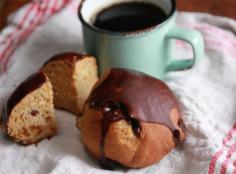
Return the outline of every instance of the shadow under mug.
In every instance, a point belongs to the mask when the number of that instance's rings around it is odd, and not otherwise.
[[[204,44],[203,39],[200,33],[194,30],[179,28],[175,25],[176,8],[176,4],[175,0],[146,0],[143,2],[149,2],[163,9],[167,16],[166,20],[160,24],[142,30],[131,32],[116,32],[105,30],[98,28],[93,25],[97,14],[104,9],[118,3],[138,1],[139,0],[83,0],[79,7],[79,18],[82,23],[85,51],[93,55],[97,58],[99,67],[99,73],[102,74],[108,69],[113,68],[125,68],[143,72],[163,80],[167,72],[187,69],[191,68],[204,57]],[[188,60],[184,59],[182,60],[176,59],[172,56],[173,52],[173,39],[183,40],[191,45],[193,50],[194,55],[192,59]]]

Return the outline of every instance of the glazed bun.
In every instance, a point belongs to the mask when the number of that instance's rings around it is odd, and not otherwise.
[[[167,85],[163,82],[150,76],[134,71],[122,69],[110,69],[95,86],[89,96],[84,109],[82,116],[77,118],[77,126],[81,130],[82,136],[82,140],[90,153],[99,159],[100,163],[103,168],[112,169],[114,161],[128,167],[137,168],[146,167],[159,161],[181,142],[185,137],[185,130],[177,100]]]

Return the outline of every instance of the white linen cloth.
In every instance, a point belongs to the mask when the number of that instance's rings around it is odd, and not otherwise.
[[[236,155],[234,147],[236,140],[236,135],[233,126],[236,121],[236,39],[235,35],[236,31],[236,22],[231,19],[212,16],[208,14],[190,13],[186,13],[180,12],[177,17],[178,24],[185,27],[198,29],[204,36],[206,47],[206,54],[204,60],[194,68],[190,70],[172,73],[168,74],[167,82],[176,95],[180,102],[183,113],[183,119],[186,125],[187,131],[187,136],[186,141],[175,149],[160,162],[144,169],[136,169],[112,171],[108,171],[101,169],[96,160],[89,156],[84,147],[80,141],[80,132],[75,126],[75,117],[67,112],[61,111],[56,111],[56,115],[59,126],[59,130],[58,135],[48,140],[42,140],[37,146],[33,145],[25,147],[6,140],[1,134],[0,139],[0,173],[3,174],[67,174],[134,173],[151,174],[155,173],[168,174],[183,174],[218,173],[222,172],[229,173],[233,173],[235,169],[234,162]],[[82,52],[83,48],[81,28],[81,25],[78,19],[76,10],[73,5],[68,5],[65,9],[51,18],[45,23],[38,27],[20,47],[19,46],[11,57],[9,69],[5,73],[0,76],[0,99],[1,105],[4,100],[22,80],[37,70],[48,58],[57,53],[68,51],[73,51]],[[191,56],[191,49],[187,46],[180,43],[176,44],[182,49],[176,49],[175,55],[181,57]],[[214,163],[214,159],[216,159],[212,170],[209,171],[210,162]],[[222,150],[219,156],[215,158],[216,153]],[[222,166],[227,163],[225,172]],[[16,13],[22,13],[23,9]],[[0,36],[5,33],[3,31]]]

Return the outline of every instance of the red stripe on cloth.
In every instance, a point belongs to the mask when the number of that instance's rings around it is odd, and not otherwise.
[[[18,42],[25,40],[26,37],[27,39],[27,36],[31,34],[34,28],[38,25],[39,25],[42,20],[44,16],[42,15],[45,14],[47,11],[47,7],[52,0],[48,1],[50,0],[45,0],[43,3],[37,6],[38,7],[35,15],[37,18],[33,20],[31,20],[31,22],[28,28],[26,28],[25,32],[24,30]],[[3,71],[6,71],[8,63],[10,59],[6,59],[6,60],[3,65]],[[13,48],[9,50],[9,53],[10,55],[13,50],[14,52],[14,47],[11,47]],[[54,0],[54,2],[56,1],[58,0]]]
[[[219,157],[223,154],[224,148],[223,146],[222,149],[219,149],[221,150],[216,153],[215,154],[212,158],[212,159],[209,166],[208,173],[209,174],[214,174],[215,168],[216,163]]]
[[[211,43],[206,42],[207,47],[217,46],[221,48],[223,47],[228,49],[228,51],[232,53],[234,55],[236,55],[235,46],[236,48],[236,43],[231,42],[227,39],[225,37],[221,36],[216,37],[216,35],[219,33],[209,33],[209,31],[204,31],[200,29],[204,35],[204,38],[205,40],[210,42]]]
[[[0,60],[6,58],[4,57],[8,57],[8,53],[15,41],[15,45],[17,43],[19,38],[18,38],[20,34],[23,29],[22,27],[16,27],[21,29],[22,30],[12,32],[10,38],[8,38],[8,44],[6,44],[5,48],[2,52],[1,54],[2,54],[0,58],[1,58]],[[28,14],[26,15],[25,15],[24,19],[26,20],[22,21],[21,21],[19,25],[24,26],[27,21],[29,21],[29,17],[32,15],[36,8],[38,8],[38,4],[36,2],[32,2],[32,5],[30,5],[29,11],[25,12]]]
[[[236,39],[229,33],[225,31],[224,30],[206,23],[188,23],[186,24],[182,24],[182,26],[188,28],[195,29],[201,32],[204,37],[205,44],[207,49],[219,51],[220,50],[227,54],[230,54],[231,56],[236,58],[236,53],[235,49],[236,45]]]
[[[202,27],[201,28],[207,31],[209,31],[209,33],[216,34],[216,33],[228,40],[230,42],[234,44],[236,44],[236,41],[233,36],[229,33],[220,28],[216,27],[212,25],[208,24],[204,23],[206,24],[197,24]]]
[[[21,37],[20,40],[21,41],[25,40],[25,39],[33,30],[37,25],[39,25],[42,20],[43,14],[46,13],[46,9],[48,5],[50,2],[49,0],[45,0],[43,5],[42,3],[39,7],[38,5],[38,9],[37,12],[35,16],[36,16],[36,19],[32,20],[31,23],[28,28],[24,31],[23,32]]]
[[[204,33],[202,33],[204,37],[205,46],[205,50],[211,50],[220,51],[226,53],[228,55],[233,56],[231,57],[236,58],[236,53],[235,46],[234,46],[231,44],[226,44],[227,42],[226,40],[225,42],[221,39],[219,42],[218,39],[214,39],[213,37],[208,37],[210,36]],[[175,43],[178,44],[176,45],[183,47],[184,49],[188,49],[187,45],[185,45],[187,44],[181,41],[179,41]]]
[[[31,2],[33,3],[29,6],[28,11],[26,11],[25,15],[24,15],[19,24],[17,27],[17,29],[21,28],[23,24],[27,19],[31,11],[34,7],[35,6],[35,2]]]
[[[236,143],[233,143],[230,147],[226,156],[226,158],[223,163],[221,167],[221,169],[220,174],[225,174],[226,172],[227,167],[230,162],[230,158],[233,152],[235,151],[236,147]]]
[[[57,0],[54,2],[54,4],[51,9],[50,12],[51,14],[55,13],[56,9],[62,5],[60,4],[59,4]],[[63,1],[63,3],[64,3],[64,2]]]
[[[30,29],[33,24],[36,23],[38,18],[34,19],[36,18],[32,19],[34,20],[28,21],[30,24],[28,28],[27,27],[25,31],[22,31],[21,37],[18,38],[14,40],[14,38],[11,40],[13,41],[12,44],[9,45],[4,52],[6,55],[6,56],[10,55],[14,48],[14,42],[15,40],[15,44],[16,44],[22,40],[25,34],[28,30],[29,29]],[[35,11],[31,11],[32,13],[30,14],[33,14],[33,12],[36,12],[35,15],[37,17],[43,8],[42,8],[44,4],[46,6],[47,5],[49,1],[47,0],[45,0],[42,4],[38,5],[40,4],[36,4],[35,8],[36,7],[35,9],[34,7]],[[7,67],[7,65],[9,61],[9,59],[6,59],[3,63],[3,71],[5,71]]]
[[[226,55],[230,55],[234,58],[236,58],[236,50],[232,48],[234,47],[230,46],[227,46],[229,45],[225,44],[226,41],[224,39],[220,40],[216,40],[208,37],[207,35],[205,38],[204,36],[204,39],[206,43],[206,45],[209,45],[206,47],[217,51],[222,51],[220,52],[224,51],[224,53],[228,54]]]
[[[31,20],[30,23],[29,27],[25,29],[22,33],[21,37],[19,38],[18,42],[25,40],[25,39],[42,20],[43,14],[47,13],[46,12],[47,7],[50,2],[52,2],[52,0],[51,1],[47,0],[46,0],[44,1],[43,2],[43,3],[37,6],[36,14],[34,15],[37,17],[33,19],[35,20]],[[6,59],[6,60],[3,65],[3,70],[4,72],[7,68],[7,64],[8,66],[9,59]],[[12,50],[13,52],[14,47],[13,47],[7,51],[9,51],[9,53],[10,55]],[[54,2],[56,1],[58,0],[54,0]]]
[[[233,174],[236,174],[236,165],[234,163],[234,169]]]
[[[3,59],[4,59],[2,64],[2,68],[4,72],[5,71],[7,63],[8,63],[9,59],[5,59],[5,57],[9,57],[11,52],[14,47],[14,45],[18,44],[19,43],[21,38],[20,35],[20,34],[25,31],[23,30],[19,32],[21,33],[19,34],[20,33],[16,33],[20,36],[18,37],[12,37],[9,43],[5,49],[2,54],[3,55]],[[25,21],[21,24],[25,24],[23,23],[28,22],[30,23],[29,28],[30,26],[34,21],[34,19],[30,21],[30,16],[34,14],[35,11],[36,15],[37,15],[38,11],[39,13],[40,8],[39,4],[34,2],[32,7],[30,13],[28,13],[27,21]],[[46,2],[44,2],[40,5],[42,5]],[[27,31],[27,28],[26,29]]]
[[[223,144],[226,145],[226,143],[232,139],[233,134],[236,130],[236,122],[234,125],[228,133],[226,137],[223,141]]]
[[[3,52],[1,52],[0,57],[1,59],[5,59],[3,61],[3,70],[4,72],[7,68],[7,63],[8,65],[10,55],[12,55],[12,54],[18,45],[22,42],[33,32],[35,28],[39,25],[45,20],[50,17],[56,12],[66,5],[71,0],[63,0],[58,6],[58,0],[54,0],[53,2],[53,6],[49,8],[47,6],[49,2],[48,0],[45,0],[41,2],[41,4],[38,2],[34,2],[37,6],[36,16],[38,16],[38,18],[37,19],[33,21],[28,21],[30,20],[29,17],[32,12],[36,12],[33,10],[31,10],[31,13],[27,15],[28,17],[26,18],[25,16],[25,20],[23,24],[21,24],[23,27],[26,22],[30,22],[30,25],[26,28],[24,28],[16,33],[15,37],[11,37],[13,38],[9,41],[9,43],[5,48]],[[42,4],[47,3],[44,8],[42,8]],[[18,35],[20,36],[16,37],[18,33]],[[53,0],[49,1],[52,2],[52,1]]]
[[[7,44],[6,48],[7,47],[9,47],[9,45],[13,44],[13,40],[14,42],[13,38],[16,37],[19,32],[19,31],[23,25],[26,20],[28,20],[28,18],[36,6],[35,3],[32,3],[32,6],[31,4],[25,14],[21,20],[19,24],[16,28],[17,29],[13,31],[6,36],[5,40],[2,41],[1,44]],[[0,55],[0,60],[2,60],[4,56],[4,50],[1,54],[3,55],[1,57]]]
[[[198,30],[207,32],[208,35],[219,36],[220,36],[228,40],[228,42],[233,43],[231,44],[236,44],[236,39],[233,38],[231,34],[222,29],[212,25],[205,23],[185,23],[187,24],[183,24],[181,25],[187,28],[197,29]]]
[[[225,138],[224,138],[222,142],[222,146],[219,151],[216,152],[213,156],[210,163],[208,171],[208,174],[214,174],[215,172],[215,166],[217,161],[223,153],[226,147],[226,145],[232,138],[233,133],[236,131],[236,122],[233,127],[231,129],[227,134]]]
[[[1,63],[0,72],[3,72],[6,62],[7,62],[9,61],[5,58],[10,56],[9,54],[10,48],[11,50],[12,45],[17,44],[18,40],[17,40],[19,36],[20,32],[20,29],[23,30],[23,27],[17,27],[19,30],[11,33],[11,37],[9,38],[7,43],[6,44],[4,49],[1,53],[0,55],[0,59]],[[34,2],[29,8],[24,17],[22,18],[28,21],[29,18],[32,14],[37,6],[38,5]],[[24,26],[26,21],[23,21],[23,19],[20,23],[21,26]]]
[[[30,6],[29,4],[29,6],[25,13],[20,20],[19,25],[17,25],[15,30],[8,34],[3,41],[0,42],[0,44],[3,44],[8,41],[8,38],[9,40],[12,36],[13,38],[14,33],[15,35],[17,31],[20,30],[23,24],[27,19],[28,17],[35,5],[34,1]]]

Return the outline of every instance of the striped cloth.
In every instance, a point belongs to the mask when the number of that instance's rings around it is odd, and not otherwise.
[[[33,2],[28,4],[19,11],[9,18],[9,26],[4,29],[0,34],[0,68],[2,75],[8,76],[8,72],[12,71],[11,66],[12,57],[16,59],[17,55],[13,55],[28,40],[33,32],[38,32],[35,29],[66,7],[66,11],[71,14],[77,14],[77,9],[78,1],[74,0],[42,0]],[[228,113],[225,116],[225,120],[229,120],[226,125],[223,125],[222,131],[219,132],[215,138],[213,133],[212,137],[214,146],[209,150],[202,148],[202,155],[198,150],[195,155],[195,149],[190,150],[194,157],[198,156],[203,161],[202,165],[199,161],[199,168],[192,169],[191,166],[183,166],[190,169],[185,172],[181,169],[176,167],[178,165],[170,164],[165,160],[161,162],[159,167],[152,167],[148,169],[144,169],[142,173],[152,173],[151,171],[162,173],[166,171],[161,166],[172,166],[174,172],[167,172],[169,173],[197,173],[220,174],[227,174],[231,173],[236,174],[236,122],[234,125],[235,119],[231,119],[232,115]],[[203,14],[180,13],[177,19],[178,24],[184,27],[195,29],[201,32],[204,38],[207,54],[209,54],[209,59],[215,59],[213,60],[209,60],[218,66],[225,61],[226,57],[236,61],[236,22],[230,19]],[[185,50],[184,55],[188,54],[190,49],[189,46],[181,42],[177,42],[177,47],[180,47]],[[184,103],[181,98],[182,94],[178,94],[181,88],[174,82],[169,84],[176,92],[180,97],[180,101]],[[188,128],[188,123],[187,128],[190,133],[186,141],[186,150],[189,141],[191,132],[191,127]],[[224,64],[224,66],[229,66],[229,69],[234,69],[233,61],[231,67],[230,63]],[[5,84],[0,75],[0,86],[7,86]],[[197,143],[198,149],[205,146],[198,141]],[[224,73],[227,69],[226,67],[223,71],[219,66],[219,73]],[[70,30],[69,27],[67,32],[77,32],[74,30]],[[208,74],[210,79],[215,76],[211,74]],[[73,22],[67,25],[73,28]],[[184,117],[187,124],[188,122],[187,117]],[[218,132],[219,127],[215,126],[215,128]],[[234,106],[229,106],[233,111]],[[9,78],[13,78],[13,75],[9,75]],[[16,60],[12,64],[17,64]],[[169,156],[174,156],[175,152]],[[213,58],[219,56],[219,59]],[[184,82],[179,82],[180,84],[184,84]],[[1,156],[0,158],[0,167],[1,165]],[[66,171],[70,171],[69,167]],[[182,79],[187,80],[187,77]],[[227,59],[228,62],[232,61]],[[210,140],[206,141],[210,143]],[[5,81],[10,81],[9,79]]]
[[[187,23],[179,20],[179,24],[186,28],[195,29],[201,32],[204,38],[205,44],[205,50],[211,52],[217,52],[224,55],[224,56],[228,56],[236,60],[236,35],[235,37],[236,31],[236,22],[231,19],[217,17],[215,20],[213,16],[203,15],[199,14],[199,15],[195,20],[199,17],[203,22],[199,22],[191,21],[189,18]],[[214,153],[212,153],[212,158],[211,158],[208,170],[208,174],[224,174],[229,173],[236,174],[236,124],[230,123],[234,126],[228,131],[223,139],[219,148],[215,149]],[[177,42],[177,44],[186,49],[190,48],[181,42]],[[235,120],[236,122],[236,115]]]
[[[236,138],[236,122],[226,135],[224,139],[222,141],[222,145],[220,149],[213,155],[209,168],[209,174],[215,174],[217,169],[220,174],[225,174],[227,170],[227,168],[230,168],[233,174],[236,174]],[[206,45],[206,49],[211,50],[220,50],[224,54],[228,54],[228,55],[236,60],[236,38],[234,34],[226,32],[225,31],[221,29],[208,24],[192,24],[191,27],[197,29],[203,33]],[[215,169],[216,165],[216,163],[221,166]]]
[[[38,26],[44,22],[53,15],[67,5],[70,1],[71,0],[38,0],[32,2],[24,7],[21,12],[12,17],[10,21],[9,20],[10,25],[7,29],[3,30],[2,34],[0,36],[0,61],[1,63],[0,72],[3,72],[7,70],[8,62],[10,58],[10,57],[14,52],[30,35],[35,29]]]

